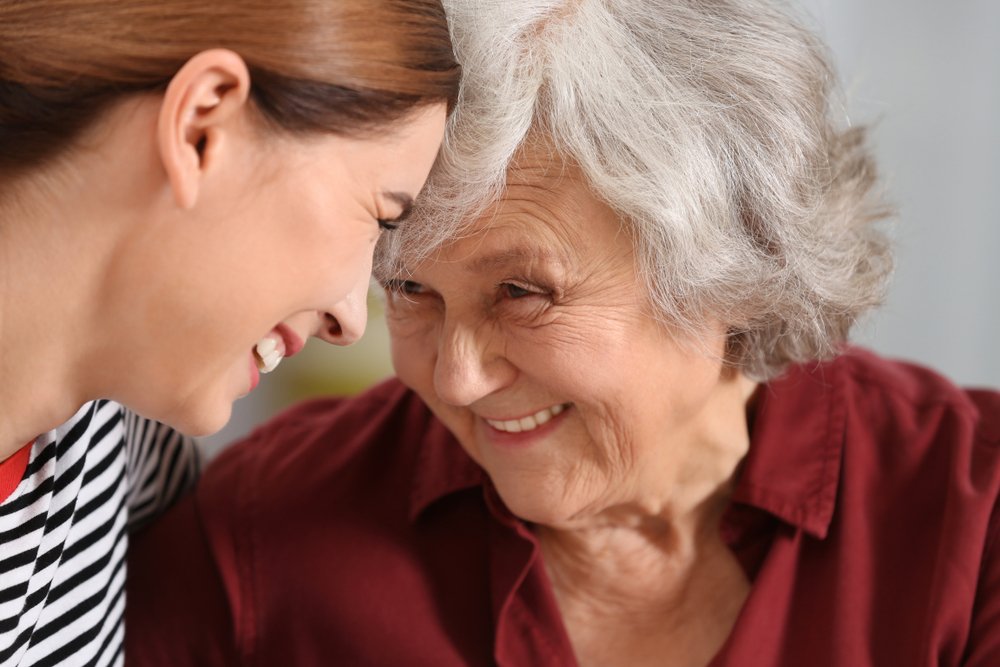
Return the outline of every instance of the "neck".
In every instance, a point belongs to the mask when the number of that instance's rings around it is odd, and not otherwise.
[[[646,519],[630,526],[567,532],[543,532],[540,536],[544,560],[564,623],[581,666],[617,664],[641,666],[707,665],[730,633],[749,592],[749,583],[739,563],[717,535],[722,495],[710,505],[694,526],[687,527],[668,519]]]
[[[719,534],[720,521],[731,499],[736,469],[749,444],[747,440],[735,439],[732,447],[716,449],[710,459],[688,468],[685,474],[671,477],[679,484],[672,494],[648,496],[643,502],[624,503],[611,508],[585,522],[559,528],[538,526],[537,532],[545,564],[570,639],[581,666],[614,664],[645,665],[707,665],[728,637],[750,590],[746,574]]]
[[[130,364],[119,360],[128,337],[117,324],[137,307],[134,292],[124,297],[113,289],[122,258],[128,255],[128,239],[153,218],[151,206],[168,195],[154,140],[159,101],[154,95],[127,100],[108,112],[106,120],[89,129],[77,148],[52,163],[4,183],[0,198],[0,388],[0,460],[7,458],[27,441],[69,419],[84,402],[98,398],[115,398],[117,386]]]
[[[56,220],[57,207],[31,205],[22,201],[20,206],[5,205],[0,212],[0,344],[0,404],[4,407],[0,419],[0,461],[7,458],[34,437],[57,426],[71,416],[86,398],[72,378],[78,354],[80,326],[77,315],[87,279],[81,272],[87,270],[69,249],[82,253],[81,239],[68,238],[79,221],[79,214]]]
[[[712,563],[716,555],[732,560],[719,534],[720,521],[731,500],[737,468],[749,449],[746,409],[757,384],[737,374],[726,386],[713,406],[708,406],[702,419],[693,424],[690,433],[677,436],[674,440],[689,443],[682,447],[661,447],[662,460],[648,462],[627,485],[628,491],[601,511],[557,526],[540,526],[536,528],[554,584],[570,596],[578,594],[601,597],[609,610],[631,605],[638,609],[676,604],[684,598],[684,589],[692,580],[691,573]]]
[[[685,599],[684,588],[692,581],[691,572],[709,563],[725,549],[718,532],[719,522],[729,502],[732,487],[728,483],[721,486],[699,506],[679,516],[669,511],[653,516],[638,507],[620,507],[587,526],[568,529],[535,528],[556,590],[569,598],[580,596],[613,614],[628,613],[655,613],[658,618]]]
[[[0,460],[4,460],[30,440],[68,420],[83,403],[108,394],[107,374],[115,344],[113,323],[116,318],[107,306],[107,276],[114,259],[126,215],[142,215],[122,196],[129,177],[110,168],[105,155],[98,151],[76,157],[73,165],[61,164],[41,174],[30,174],[23,183],[9,186],[0,202],[0,378]]]

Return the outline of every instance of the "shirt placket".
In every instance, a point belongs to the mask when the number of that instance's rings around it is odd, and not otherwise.
[[[486,489],[487,502],[495,520],[490,522],[489,535],[491,594],[495,627],[494,644],[494,657],[498,667],[578,667],[541,559],[537,540],[525,524],[509,513],[492,490]]]

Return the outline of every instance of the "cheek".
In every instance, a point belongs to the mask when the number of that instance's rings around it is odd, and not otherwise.
[[[433,327],[426,323],[421,324],[410,318],[401,318],[389,312],[385,318],[390,337],[390,347],[391,359],[395,370],[402,382],[416,391],[428,402],[431,397],[427,395],[432,389],[437,344]]]
[[[575,403],[578,409],[582,426],[590,440],[596,444],[603,460],[620,464],[623,460],[631,458],[638,434],[644,430],[643,417],[649,416],[635,413],[636,402],[629,403],[625,395],[613,387],[606,386],[599,389],[594,387],[587,393],[582,392],[579,401]],[[648,402],[648,397],[643,398]]]
[[[617,465],[634,455],[633,449],[641,444],[648,434],[654,434],[667,425],[669,411],[674,408],[669,393],[684,389],[683,377],[679,384],[669,371],[671,366],[658,355],[638,353],[634,346],[639,337],[632,332],[622,332],[608,328],[598,331],[592,326],[586,335],[587,327],[561,326],[553,336],[516,346],[521,350],[520,366],[535,369],[531,374],[545,385],[555,398],[573,403],[578,411],[580,427],[602,452],[602,458],[618,460]]]
[[[351,195],[337,190],[331,190],[328,184],[314,184],[310,179],[311,174],[304,174],[301,179],[310,183],[286,193],[286,199],[278,203],[273,213],[277,224],[272,226],[272,251],[285,257],[284,270],[296,273],[308,272],[311,276],[324,276],[326,280],[356,285],[360,275],[370,273],[373,252],[378,236],[378,227],[351,203]]]
[[[231,415],[232,403],[249,389],[250,375],[249,349],[242,352],[235,349],[232,339],[221,336],[213,340],[206,340],[206,347],[197,353],[192,353],[189,345],[187,354],[172,355],[162,348],[157,359],[154,352],[148,356],[144,367],[135,364],[132,369],[136,376],[155,378],[155,382],[132,386],[130,394],[122,396],[120,400],[140,412],[190,435],[202,436],[216,432],[226,424]]]
[[[583,405],[600,403],[609,386],[612,394],[616,393],[625,372],[608,356],[614,352],[603,344],[599,336],[578,335],[576,329],[562,327],[528,330],[507,328],[506,337],[506,350],[515,366],[544,385],[557,399]]]
[[[254,267],[249,278],[253,286],[252,296],[258,309],[278,318],[269,327],[301,310],[328,310],[351,293],[365,288],[370,277],[372,253],[372,245],[366,236],[330,234],[328,229],[326,234],[294,236],[279,241],[281,250],[276,246],[260,264]]]

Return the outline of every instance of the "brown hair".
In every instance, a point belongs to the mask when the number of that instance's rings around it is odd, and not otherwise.
[[[251,97],[265,120],[286,131],[357,134],[396,120],[420,105],[444,101],[451,107],[456,99],[460,71],[452,53],[446,20],[439,0],[137,0],[36,0],[32,2],[0,1],[0,172],[23,172],[57,155],[108,108],[126,95],[164,90],[176,71],[193,55],[213,47],[232,49],[246,61],[251,77]]]

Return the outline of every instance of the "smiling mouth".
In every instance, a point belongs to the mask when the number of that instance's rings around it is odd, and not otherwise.
[[[546,408],[528,416],[517,419],[505,420],[484,419],[488,424],[495,429],[503,432],[512,433],[520,433],[534,430],[548,422],[567,408],[569,404],[560,404]]]

